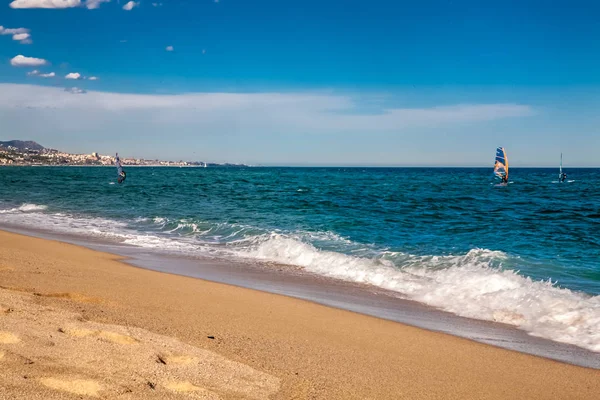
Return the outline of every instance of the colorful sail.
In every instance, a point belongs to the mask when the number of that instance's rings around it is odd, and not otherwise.
[[[507,182],[508,178],[508,172],[509,170],[508,161],[505,149],[502,147],[498,147],[496,151],[496,155],[494,167],[494,175],[501,179]]]
[[[115,162],[115,164],[117,168],[118,178],[118,183],[120,184],[124,182],[126,178],[126,174],[122,167],[120,159],[117,152]]]

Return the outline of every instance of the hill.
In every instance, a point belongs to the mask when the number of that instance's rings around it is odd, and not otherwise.
[[[7,148],[9,147],[13,147],[20,151],[32,150],[41,151],[46,149],[35,141],[27,141],[13,140],[8,141],[0,141],[0,146]]]

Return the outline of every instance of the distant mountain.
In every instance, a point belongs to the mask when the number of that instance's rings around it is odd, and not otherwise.
[[[7,148],[8,147],[12,147],[16,148],[20,151],[30,150],[34,150],[41,151],[45,149],[44,147],[37,143],[33,141],[28,141],[13,140],[9,141],[0,141],[0,146]]]

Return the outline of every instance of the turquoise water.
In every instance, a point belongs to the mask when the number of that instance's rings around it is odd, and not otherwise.
[[[158,251],[202,258],[208,257],[280,263],[300,266],[312,273],[389,288],[403,296],[468,317],[511,323],[534,334],[600,351],[600,182],[600,169],[568,169],[570,182],[558,184],[558,169],[512,169],[510,183],[506,188],[494,185],[490,169],[438,169],[416,168],[373,169],[351,168],[127,168],[127,182],[117,186],[115,168],[41,167],[0,167],[0,223],[90,237]]]

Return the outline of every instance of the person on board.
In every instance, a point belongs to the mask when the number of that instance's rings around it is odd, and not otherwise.
[[[125,171],[123,171],[119,174],[118,181],[119,185],[121,183],[125,180],[126,176],[126,175]]]
[[[566,173],[562,173],[560,180],[562,182],[563,182],[567,179],[567,175]]]
[[[502,178],[502,183],[508,183],[508,179],[507,175],[503,175]]]

